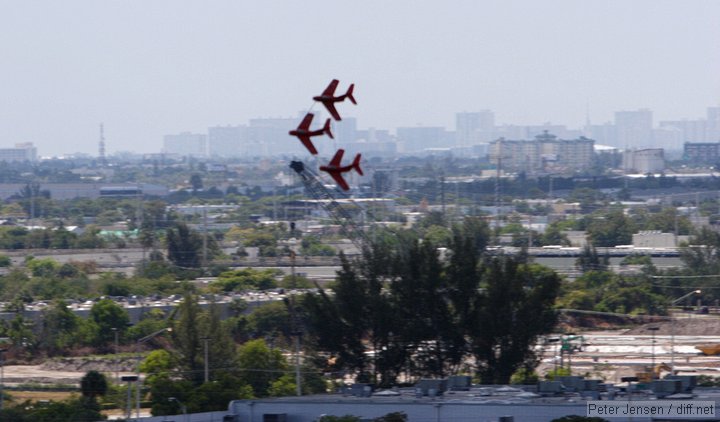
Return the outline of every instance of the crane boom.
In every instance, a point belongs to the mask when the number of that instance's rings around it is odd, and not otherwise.
[[[350,213],[343,205],[339,203],[335,195],[320,182],[317,176],[300,161],[291,161],[290,166],[300,177],[304,185],[306,190],[314,199],[318,200],[322,207],[341,228],[344,233],[361,252],[364,245],[369,244],[367,235],[363,229],[362,224],[358,224]]]

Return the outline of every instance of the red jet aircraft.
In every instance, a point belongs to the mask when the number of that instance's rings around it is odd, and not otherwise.
[[[322,103],[330,114],[336,121],[340,121],[341,118],[335,107],[334,103],[344,101],[347,97],[353,104],[357,104],[357,103],[353,96],[354,83],[350,85],[346,94],[335,97],[334,92],[338,85],[339,81],[334,78],[321,95],[313,97],[314,100]]]
[[[341,166],[342,157],[344,153],[344,149],[339,149],[335,155],[327,166],[320,166],[320,170],[327,172],[343,190],[349,190],[349,186],[341,174],[355,169],[358,174],[363,175],[363,172],[359,164],[362,155],[358,153],[352,163],[352,164],[345,166]]]
[[[309,129],[314,116],[312,113],[307,113],[306,115],[296,130],[291,130],[289,134],[297,137],[309,151],[312,155],[317,155],[318,153],[310,138],[315,136],[319,136],[324,134],[328,135],[332,139],[334,139],[333,135],[330,129],[330,118],[327,119],[322,129],[314,130]]]

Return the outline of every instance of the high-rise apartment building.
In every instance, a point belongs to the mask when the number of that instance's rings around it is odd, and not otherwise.
[[[183,133],[171,135],[165,135],[163,139],[163,153],[176,154],[184,156],[201,157],[205,157],[207,154],[207,136],[203,134],[195,134],[188,132],[183,132]]]
[[[0,148],[0,161],[9,162],[33,162],[37,161],[37,150],[32,143],[17,143],[14,148]]]
[[[720,141],[720,107],[709,107],[707,110],[707,124],[706,128],[707,132],[706,136],[706,140],[712,142],[716,141]]]
[[[447,142],[445,127],[400,127],[396,129],[398,142],[402,147],[402,152],[417,152],[432,148],[446,148],[450,146]]]
[[[456,113],[456,146],[462,147],[466,147],[489,141],[494,138],[495,122],[494,112],[487,110],[483,110],[478,112],[468,112]]]
[[[666,129],[673,128],[679,131],[682,139],[687,142],[702,142],[711,141],[707,137],[707,121],[703,119],[697,119],[693,120],[662,121],[658,123],[660,129]],[[677,145],[678,149],[681,145]]]
[[[208,128],[208,134],[207,141],[208,155],[212,157],[237,157],[247,155],[249,151],[247,146],[248,140],[248,127],[245,125],[231,126],[217,126]]]
[[[618,146],[617,135],[617,130],[615,125],[610,122],[599,124],[587,124],[584,131],[586,137],[595,140],[598,144],[610,146]]]
[[[502,138],[491,142],[489,149],[489,160],[500,166],[503,171],[522,172],[529,174],[534,174],[546,172],[559,173],[570,173],[586,169],[591,166],[594,154],[594,140],[582,137],[570,140],[560,139],[554,135],[546,132],[536,136],[534,140],[509,140]]]
[[[653,136],[653,118],[652,111],[648,109],[642,109],[635,111],[621,111],[615,112],[615,122],[617,138],[614,146],[622,148],[635,147],[647,147],[652,146]]]
[[[251,151],[250,156],[262,156],[277,155],[285,153],[296,154],[302,153],[306,151],[302,144],[288,134],[289,131],[296,128],[300,120],[293,118],[258,118],[249,120],[248,131],[248,146]],[[324,122],[317,120],[313,121],[312,129]]]

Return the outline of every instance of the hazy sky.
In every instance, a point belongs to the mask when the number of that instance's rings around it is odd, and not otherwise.
[[[108,153],[120,150],[160,151],[163,135],[185,131],[204,133],[208,126],[245,123],[249,118],[294,116],[311,105],[311,97],[319,93],[333,77],[341,80],[340,91],[355,81],[358,106],[340,104],[340,114],[356,116],[360,127],[391,128],[421,124],[454,127],[454,112],[493,109],[498,123],[537,124],[548,122],[580,127],[588,109],[593,122],[611,121],[614,111],[652,108],[656,120],[704,117],[706,107],[720,104],[720,1],[604,0],[451,0],[447,1],[399,0],[328,1],[258,0],[0,0],[0,148],[27,141],[35,142],[42,156],[79,151],[97,155],[98,123],[105,123]]]

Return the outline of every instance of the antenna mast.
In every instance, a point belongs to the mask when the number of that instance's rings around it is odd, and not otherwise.
[[[101,165],[106,165],[105,147],[104,126],[102,122],[100,125],[99,152],[99,160]]]

